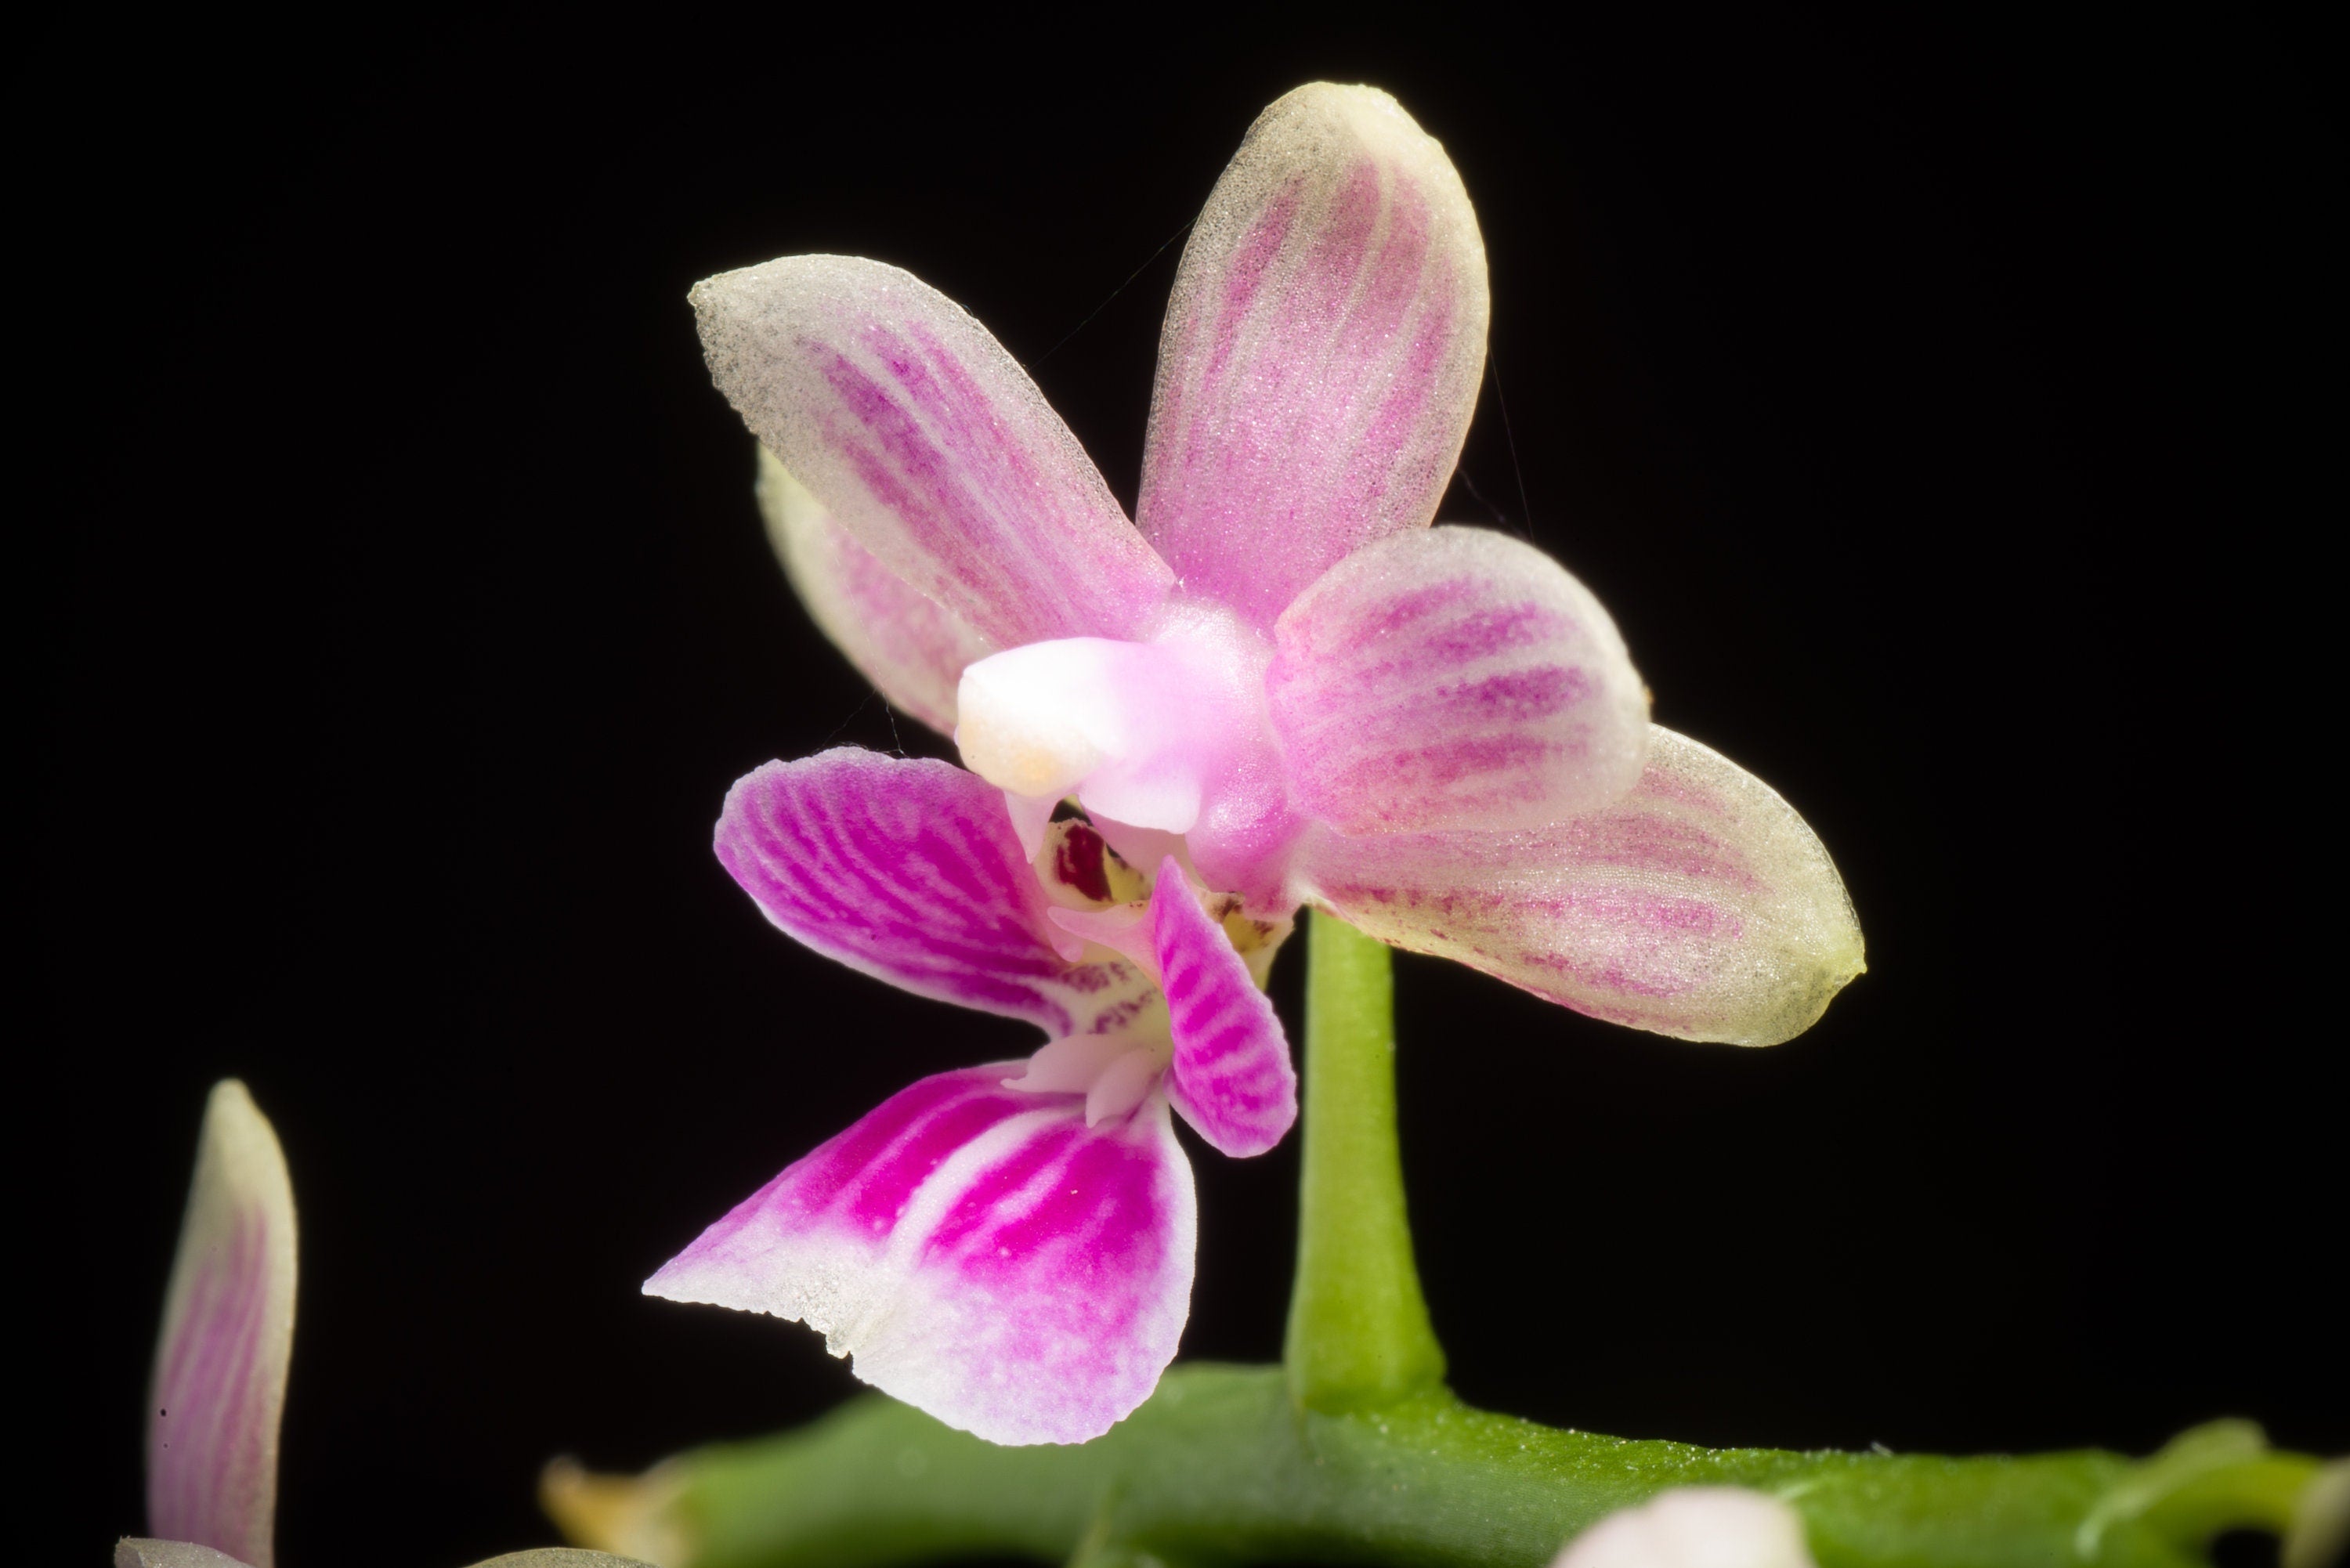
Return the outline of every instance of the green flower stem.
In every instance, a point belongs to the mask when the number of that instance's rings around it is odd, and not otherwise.
[[[1670,1486],[1733,1483],[1786,1497],[1802,1513],[1820,1568],[1989,1568],[1994,1564],[2180,1568],[2203,1562],[2199,1532],[2166,1528],[2161,1508],[2108,1506],[2149,1468],[2104,1451],[1982,1459],[1703,1449],[1564,1431],[1470,1409],[1439,1388],[1383,1408],[1329,1415],[1297,1408],[1281,1369],[1191,1366],[1170,1372],[1154,1398],[1105,1438],[1080,1447],[995,1448],[879,1396],[865,1396],[802,1432],[687,1454],[639,1482],[660,1515],[641,1521],[651,1534],[681,1542],[690,1568],[870,1568],[948,1555],[999,1554],[1093,1564],[1304,1561],[1536,1568],[1586,1524]],[[2314,1460],[2268,1453],[2251,1480],[2262,1521],[2314,1474]],[[2077,1550],[2085,1521],[2102,1520],[2090,1552]],[[2242,1521],[2244,1506],[2195,1511]],[[596,1542],[623,1552],[633,1542],[620,1535]],[[2224,1472],[2205,1471],[2197,1483],[2210,1490]]]
[[[1305,1408],[1326,1413],[1376,1407],[1440,1386],[1445,1368],[1414,1265],[1397,1135],[1392,972],[1388,947],[1317,911],[1310,916],[1304,1084],[1302,1177],[1297,1260],[1284,1358],[1293,1396]]]

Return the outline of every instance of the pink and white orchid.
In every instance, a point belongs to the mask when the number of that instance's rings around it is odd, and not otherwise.
[[[718,857],[775,925],[809,946],[910,991],[1037,1023],[1050,1038],[1033,1058],[926,1078],[783,1173],[652,1277],[649,1293],[805,1319],[868,1382],[996,1442],[1079,1441],[1108,1429],[1156,1386],[1188,1315],[1195,1207],[1170,1109],[1229,1155],[1272,1147],[1296,1115],[1288,1045],[1260,986],[1297,909],[1311,903],[1400,947],[1451,956],[1582,1012],[1688,1039],[1766,1044],[1800,1033],[1863,964],[1856,922],[1825,849],[1777,794],[1712,751],[1648,722],[1647,692],[1607,611],[1557,563],[1513,538],[1432,522],[1475,407],[1489,317],[1484,253],[1466,192],[1443,151],[1382,92],[1316,83],[1282,98],[1253,127],[1188,241],[1164,329],[1136,524],[1013,357],[958,306],[899,269],[852,257],[795,256],[705,280],[692,293],[713,378],[762,442],[761,503],[785,566],[817,621],[892,703],[955,738],[967,769],[845,750],[759,769],[735,784],[716,831]]]

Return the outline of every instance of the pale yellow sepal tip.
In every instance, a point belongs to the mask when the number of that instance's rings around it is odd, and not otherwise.
[[[639,1477],[589,1471],[574,1459],[564,1456],[549,1462],[540,1473],[539,1506],[567,1539],[580,1546],[638,1559],[656,1568],[686,1568],[696,1553],[695,1537],[672,1507],[682,1490],[682,1477],[672,1461],[658,1465]]]

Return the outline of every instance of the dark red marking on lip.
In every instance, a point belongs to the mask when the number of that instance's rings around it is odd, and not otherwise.
[[[1089,824],[1072,822],[1066,825],[1055,858],[1055,871],[1057,880],[1089,898],[1105,904],[1112,899],[1105,862],[1107,846],[1098,833]]]

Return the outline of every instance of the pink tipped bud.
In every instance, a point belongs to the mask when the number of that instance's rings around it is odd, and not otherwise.
[[[288,1174],[276,1134],[240,1082],[225,1079],[211,1091],[190,1196],[166,1298],[151,1394],[148,1454],[148,1524],[155,1536],[212,1547],[255,1568],[271,1568],[279,1435],[290,1355],[296,1290],[296,1220]]]

